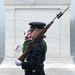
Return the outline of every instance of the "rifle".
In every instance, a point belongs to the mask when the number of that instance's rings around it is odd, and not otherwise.
[[[56,16],[49,24],[45,26],[39,34],[30,42],[28,46],[26,51],[18,58],[18,60],[23,61],[24,61],[25,58],[28,53],[31,49],[37,42],[41,36],[41,35],[45,33],[49,27],[53,24],[54,21],[57,17],[59,19],[68,9],[70,7],[68,7],[64,10],[66,11],[61,12],[58,14]]]

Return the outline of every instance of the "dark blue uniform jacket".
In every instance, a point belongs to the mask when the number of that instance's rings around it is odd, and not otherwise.
[[[26,58],[27,61],[26,62],[22,62],[22,69],[25,69],[25,75],[45,75],[44,72],[44,68],[43,70],[44,64],[43,63],[45,60],[46,48],[45,41],[41,38],[40,38],[36,45],[30,50]]]

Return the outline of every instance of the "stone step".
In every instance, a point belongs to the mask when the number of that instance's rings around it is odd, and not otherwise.
[[[44,67],[46,75],[61,75],[59,74],[64,75],[75,75],[75,65],[74,64],[70,64],[56,63],[52,63],[50,64],[45,64],[45,67]],[[18,67],[14,64],[9,64],[5,65],[3,64],[1,65],[0,66],[0,75],[24,75],[24,70],[21,69],[21,67]]]

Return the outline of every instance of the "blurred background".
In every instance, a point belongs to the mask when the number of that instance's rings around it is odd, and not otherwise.
[[[4,22],[5,24],[4,20],[5,16],[4,15],[5,12],[4,7],[4,0],[0,0],[0,63],[3,61],[4,57],[5,49],[5,45],[4,41],[5,39],[5,35],[4,37],[5,33],[3,32],[5,32],[4,27]]]
[[[5,10],[4,4],[4,0],[0,0],[0,63],[3,61],[5,53],[5,32],[4,34],[5,31],[4,22],[5,24],[4,19],[5,21],[5,16],[4,15],[5,11],[4,8]],[[71,54],[71,55],[74,60],[75,63],[75,8],[74,10],[75,4],[74,5],[75,1],[75,0],[71,0],[71,4],[70,9],[71,9],[70,14],[70,44],[71,48],[70,46]]]
[[[71,50],[70,48],[71,52],[71,56],[73,57],[75,63],[75,10],[74,12],[75,6],[75,0],[71,0],[71,5],[70,18],[70,40],[71,48],[70,46]]]

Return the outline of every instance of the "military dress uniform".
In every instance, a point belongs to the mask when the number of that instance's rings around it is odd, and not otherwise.
[[[36,43],[34,47],[32,47],[32,48],[28,53],[25,59],[25,61],[23,61],[21,66],[23,67],[21,68],[25,70],[25,75],[45,75],[44,69],[44,65],[43,62],[45,61],[46,51],[46,47],[47,49],[45,42],[41,36],[40,38],[37,43]],[[39,22],[32,22],[28,24],[32,26],[30,27],[32,28],[36,29],[35,28],[39,29],[43,29],[45,25],[45,23]]]

